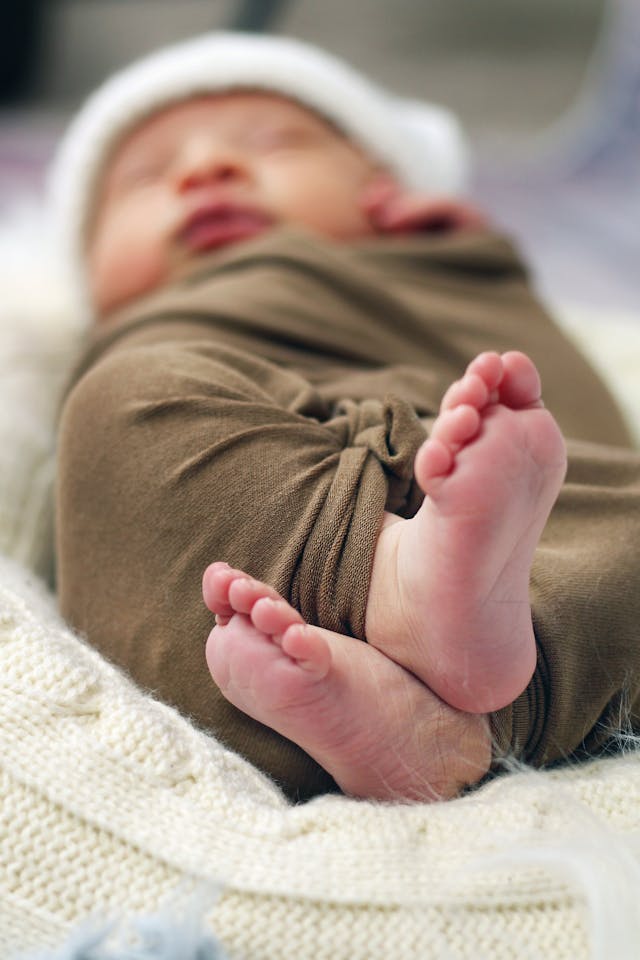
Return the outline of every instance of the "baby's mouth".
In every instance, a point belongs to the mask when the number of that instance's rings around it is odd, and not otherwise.
[[[179,234],[179,238],[189,252],[196,253],[203,252],[251,238],[271,226],[273,221],[263,213],[249,208],[245,208],[226,203],[218,203],[201,207],[187,219]]]

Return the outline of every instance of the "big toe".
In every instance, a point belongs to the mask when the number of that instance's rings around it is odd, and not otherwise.
[[[499,386],[499,399],[501,403],[514,409],[536,406],[542,406],[541,394],[542,390],[540,376],[534,363],[527,355],[518,351],[510,351],[502,355],[503,369],[503,376]]]
[[[255,627],[265,633],[275,637],[283,634],[290,625],[304,623],[302,616],[282,598],[264,594],[254,605],[251,611],[251,620]]]
[[[202,580],[202,593],[205,604],[211,612],[221,615],[231,615],[233,609],[229,602],[229,588],[234,579],[239,574],[224,562],[216,561],[205,569]]]

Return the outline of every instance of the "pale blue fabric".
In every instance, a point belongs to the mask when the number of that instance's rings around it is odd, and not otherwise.
[[[121,934],[117,925],[105,925],[100,928],[90,927],[86,924],[77,929],[61,947],[22,955],[13,960],[228,960],[228,956],[214,937],[193,920],[179,922],[174,919],[155,916],[137,919],[127,926],[127,934]]]

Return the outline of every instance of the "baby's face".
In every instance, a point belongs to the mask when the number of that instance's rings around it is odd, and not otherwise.
[[[285,98],[266,93],[236,92],[202,96],[168,107],[139,126],[117,148],[104,175],[90,233],[88,257],[93,304],[101,315],[184,274],[201,253],[250,238],[279,224],[298,224],[336,240],[348,240],[374,232],[359,202],[365,187],[380,173],[364,153],[314,113]]]

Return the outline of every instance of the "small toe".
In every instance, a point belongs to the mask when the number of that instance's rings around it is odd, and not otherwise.
[[[319,679],[326,677],[329,672],[332,660],[331,651],[321,629],[303,623],[291,625],[282,638],[281,645],[283,652],[296,661],[299,666],[307,672],[313,674]]]
[[[448,446],[437,439],[429,439],[421,447],[416,457],[415,474],[423,488],[430,479],[445,476],[449,473],[454,463],[454,454]]]
[[[472,405],[463,404],[453,409],[446,411],[436,419],[431,432],[430,439],[439,441],[449,447],[454,453],[464,444],[470,441],[478,432],[481,422],[480,412]]]
[[[489,391],[495,390],[501,382],[504,374],[503,359],[499,353],[492,351],[485,351],[474,358],[467,367],[467,375],[474,374],[480,377],[484,382]]]
[[[271,587],[244,574],[230,584],[228,593],[230,604],[237,613],[250,614],[256,602],[264,597],[268,597],[276,600],[280,599],[279,594]]]
[[[425,494],[433,493],[432,481],[447,476],[454,467],[456,455],[463,445],[469,442],[478,434],[481,423],[481,415],[475,407],[468,405],[462,405],[442,413],[434,423],[430,437],[424,442],[418,451],[414,464],[414,473],[417,481]]]
[[[476,373],[468,373],[460,380],[453,383],[446,392],[441,404],[441,412],[452,409],[462,405],[469,405],[481,409],[489,402],[490,392],[484,379]]]
[[[265,596],[256,601],[251,611],[251,621],[258,630],[276,637],[281,636],[291,625],[304,623],[302,616],[283,599],[276,594],[276,598]]]

